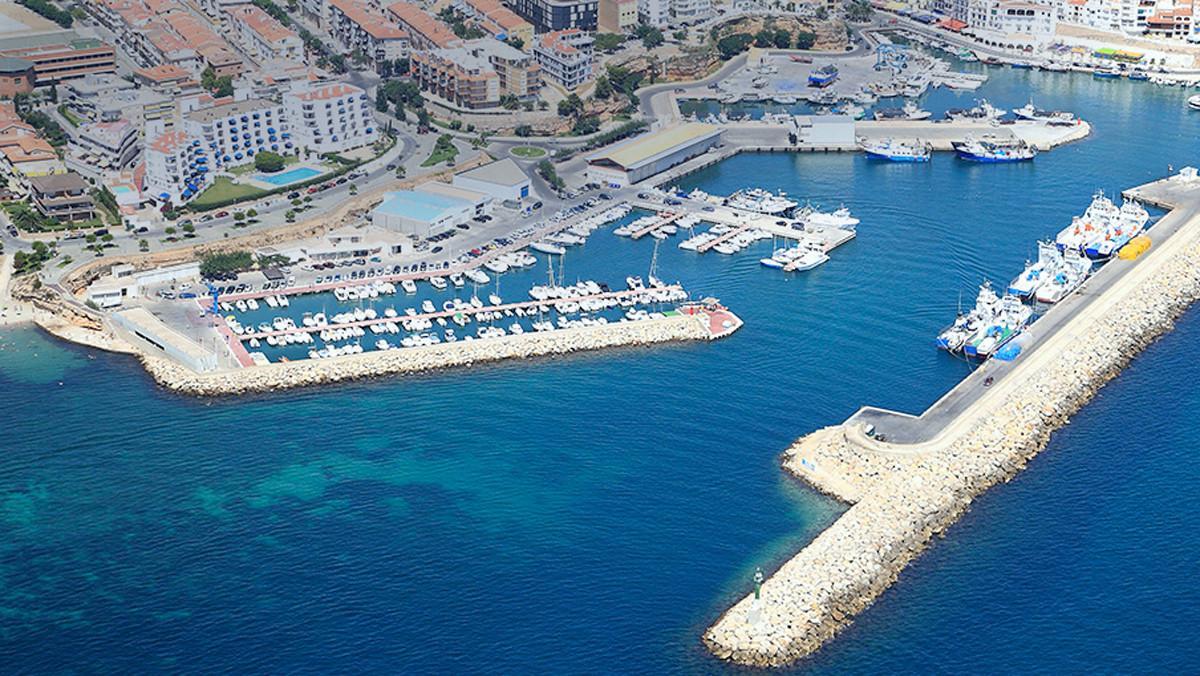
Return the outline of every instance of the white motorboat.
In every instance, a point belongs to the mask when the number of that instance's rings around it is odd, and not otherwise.
[[[428,280],[433,287],[437,290],[444,290],[449,286],[445,278],[440,276],[433,276]]]
[[[490,282],[490,278],[486,273],[476,268],[465,270],[463,274],[466,278],[477,284],[487,284]]]
[[[561,255],[565,254],[565,248],[550,242],[544,241],[538,241],[531,244],[530,248],[536,251],[550,255]]]
[[[417,290],[416,283],[411,279],[406,279],[401,281],[401,287],[406,294],[415,294]]]

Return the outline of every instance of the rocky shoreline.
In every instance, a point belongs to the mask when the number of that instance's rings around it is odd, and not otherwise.
[[[744,598],[726,612],[703,635],[703,643],[717,657],[743,665],[772,667],[790,664],[810,654],[844,628],[894,582],[906,564],[922,552],[934,536],[952,525],[980,493],[1018,473],[1046,444],[1052,432],[1062,426],[1149,343],[1172,328],[1175,319],[1200,297],[1200,245],[1193,238],[1145,276],[1116,293],[1105,313],[1070,331],[1072,343],[1048,362],[1021,379],[958,436],[940,446],[903,453],[881,453],[855,441],[856,432],[840,426],[823,429],[798,440],[781,458],[785,470],[831,495],[855,504],[836,522],[786,563],[762,587],[762,604],[755,610],[753,597]]]
[[[485,340],[463,341],[386,351],[376,351],[327,359],[275,363],[232,370],[198,373],[164,357],[141,354],[141,359],[146,369],[161,386],[183,393],[198,396],[213,396],[272,391],[387,375],[432,371],[510,359],[524,359],[625,346],[642,346],[667,342],[711,339],[706,316],[675,315],[662,318],[503,337]]]

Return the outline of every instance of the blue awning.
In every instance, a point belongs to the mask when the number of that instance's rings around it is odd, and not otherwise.
[[[235,158],[237,159],[241,159],[244,157],[243,153],[239,152],[235,153]]]
[[[285,147],[290,148],[294,147],[293,146],[293,143],[289,141],[285,143]]]
[[[159,198],[162,200],[169,200],[170,198],[170,194],[165,192],[159,194]]]
[[[232,159],[230,155],[224,155],[223,158],[223,160],[227,162]]]
[[[282,134],[281,132],[281,137],[285,139],[290,138],[290,133],[288,132],[283,132]]]
[[[275,134],[276,132],[275,128],[273,127],[268,127],[268,132],[271,134]]]
[[[271,150],[278,150],[279,147],[278,144],[272,144],[271,146]]]
[[[181,193],[184,198],[189,197],[195,192],[189,188],[185,188],[183,192]]]
[[[247,140],[251,138],[251,135],[248,133],[243,133],[242,136],[242,138]]]
[[[207,157],[200,157],[197,159],[197,163],[202,164],[206,164],[208,160]]]

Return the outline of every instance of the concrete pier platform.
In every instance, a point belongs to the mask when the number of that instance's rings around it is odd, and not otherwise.
[[[725,612],[702,636],[714,656],[748,666],[783,666],[805,658],[835,636],[895,581],[902,570],[939,534],[951,526],[979,494],[1016,474],[1044,447],[1051,433],[1060,427],[1143,348],[1171,327],[1174,319],[1200,297],[1200,180],[1175,177],[1129,190],[1126,195],[1174,208],[1149,234],[1155,245],[1137,260],[1112,262],[1078,296],[1078,301],[1033,325],[1039,333],[1036,349],[1026,351],[1003,372],[991,371],[996,383],[987,388],[960,385],[923,415],[865,418],[862,410],[845,423],[813,432],[797,441],[782,455],[785,471],[854,506],[771,576],[763,585],[760,603],[748,595]],[[862,422],[882,425],[894,436],[882,441],[863,434]],[[996,365],[989,364],[967,380],[976,384]]]

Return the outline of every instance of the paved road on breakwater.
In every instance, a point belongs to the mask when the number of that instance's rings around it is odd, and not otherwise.
[[[1038,319],[1024,332],[1026,343],[1020,356],[1010,363],[991,358],[919,416],[867,406],[862,408],[846,421],[846,425],[862,427],[869,423],[892,444],[916,444],[931,441],[937,437],[985,392],[985,378],[992,377],[995,386],[1038,351],[1048,340],[1071,321],[1096,303],[1115,285],[1146,259],[1144,255],[1136,260],[1128,261],[1115,258],[1095,273],[1074,293],[1053,307]],[[1153,225],[1147,232],[1155,247],[1159,247],[1200,214],[1200,194],[1194,190],[1182,190],[1167,182],[1157,182],[1126,191],[1126,198],[1140,198],[1154,206],[1174,208]],[[1001,282],[1000,293],[1008,282]]]

